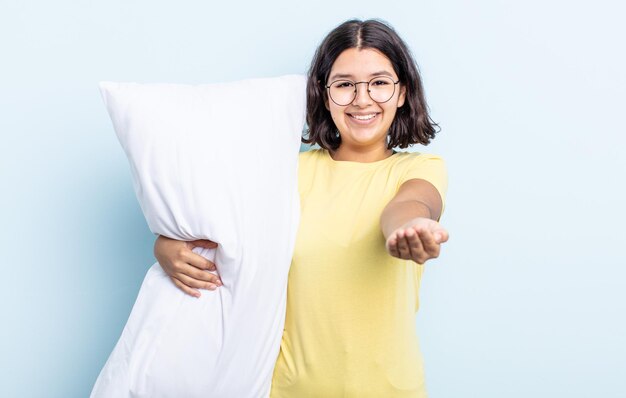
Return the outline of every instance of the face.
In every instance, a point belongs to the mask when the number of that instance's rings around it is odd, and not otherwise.
[[[367,92],[367,84],[357,84],[357,94],[352,103],[342,106],[335,104],[327,95],[326,106],[340,134],[342,141],[340,149],[344,150],[350,148],[361,151],[371,149],[386,148],[386,139],[387,133],[399,107],[404,105],[406,88],[399,84],[395,85],[395,91],[391,99],[383,103],[376,103]],[[353,48],[343,51],[335,61],[329,74],[328,85],[339,79],[357,82],[368,82],[374,77],[380,76],[391,77],[395,83],[398,78],[389,59],[380,52],[374,49],[360,49]]]

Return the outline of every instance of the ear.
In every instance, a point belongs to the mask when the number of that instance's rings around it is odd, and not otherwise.
[[[402,84],[400,84],[400,90],[399,94],[397,107],[399,108],[403,106],[405,102],[406,96],[406,87]]]

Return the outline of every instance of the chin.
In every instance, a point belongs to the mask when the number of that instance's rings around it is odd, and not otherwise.
[[[355,145],[362,146],[362,147],[367,146],[372,146],[380,144],[381,141],[384,141],[386,146],[386,136],[378,137],[373,135],[369,136],[358,136],[352,135],[347,140],[342,138],[342,142],[349,142]]]

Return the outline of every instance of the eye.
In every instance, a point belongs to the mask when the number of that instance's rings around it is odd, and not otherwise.
[[[333,84],[333,86],[337,88],[352,88],[354,87],[354,83],[350,81],[339,81]]]
[[[373,80],[370,84],[374,86],[381,86],[390,84],[390,82],[388,80],[384,79],[375,79],[377,80]]]

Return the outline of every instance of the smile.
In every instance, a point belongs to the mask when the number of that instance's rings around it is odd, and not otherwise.
[[[372,113],[370,114],[359,115],[355,114],[348,114],[351,118],[357,121],[362,122],[368,122],[375,118],[378,114],[379,113]]]
[[[356,115],[350,114],[351,117],[356,119],[359,120],[369,120],[373,118],[378,114],[374,113],[371,113],[373,114],[365,115]]]

